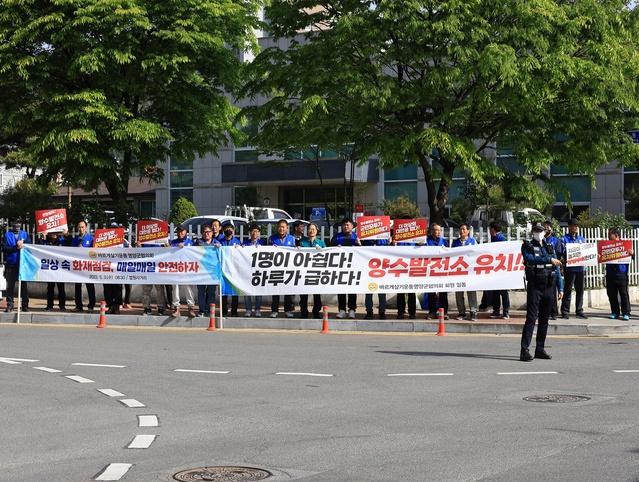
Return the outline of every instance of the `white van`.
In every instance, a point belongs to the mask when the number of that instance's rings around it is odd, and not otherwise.
[[[544,216],[537,209],[531,208],[526,208],[507,210],[497,210],[487,209],[486,206],[480,206],[475,211],[471,219],[471,224],[476,232],[479,228],[487,229],[489,224],[493,221],[500,221],[505,231],[507,227],[511,227],[511,234],[515,234],[518,232],[523,236],[530,232],[532,226],[532,222],[544,220]],[[518,231],[513,231],[516,225]]]
[[[267,219],[290,219],[293,217],[283,209],[264,207],[259,207],[243,205],[235,206],[227,205],[225,209],[225,216],[235,216],[249,219],[249,221]]]

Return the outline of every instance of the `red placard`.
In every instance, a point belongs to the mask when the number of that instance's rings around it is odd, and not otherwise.
[[[356,204],[355,207],[355,212],[358,213],[363,213],[364,211],[364,204]]]
[[[601,240],[597,242],[598,262],[601,263],[609,263],[620,264],[629,263],[632,255],[632,240]]]
[[[428,235],[427,227],[428,223],[427,219],[396,219],[394,222],[394,230],[393,239],[397,242],[425,242]]]
[[[124,228],[107,228],[103,229],[99,229],[95,230],[94,243],[93,247],[97,248],[116,247],[122,247],[124,244]]]
[[[357,234],[360,239],[390,239],[390,216],[359,216],[357,219]]]
[[[141,243],[161,242],[163,244],[168,242],[169,233],[168,230],[168,223],[165,221],[140,220],[137,221],[136,236],[137,241]]]
[[[36,233],[48,233],[49,231],[58,232],[68,231],[68,226],[66,209],[53,209],[51,210],[39,210],[35,211],[36,229]]]

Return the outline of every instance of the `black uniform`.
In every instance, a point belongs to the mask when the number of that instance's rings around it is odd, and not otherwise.
[[[528,351],[532,340],[535,322],[538,318],[535,356],[539,358],[551,358],[545,352],[545,342],[551,308],[555,301],[556,287],[558,287],[559,292],[563,292],[563,283],[559,266],[553,266],[551,259],[556,258],[553,247],[543,242],[532,241],[523,243],[521,250],[525,266],[527,293],[527,310],[526,319],[522,334],[520,360],[529,362],[531,358]]]

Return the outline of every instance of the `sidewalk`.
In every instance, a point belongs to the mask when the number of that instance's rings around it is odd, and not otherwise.
[[[357,312],[355,319],[336,319],[337,308],[329,305],[329,331],[416,333],[426,333],[437,334],[439,326],[439,320],[426,320],[427,311],[418,310],[416,320],[396,319],[394,310],[387,310],[387,320],[379,320],[375,311],[375,319],[365,321],[363,309]],[[639,317],[634,316],[628,321],[610,319],[609,307],[604,306],[593,308],[587,308],[585,313],[588,319],[579,319],[573,315],[568,319],[551,320],[548,335],[610,336],[615,335],[639,334]],[[453,320],[457,313],[451,310],[451,320],[444,321],[446,334],[521,334],[522,326],[525,320],[525,310],[511,310],[509,320],[491,319],[490,312],[479,313],[477,322]],[[294,312],[295,318],[286,318],[283,312],[278,313],[278,318],[269,318],[270,310],[264,310],[262,318],[243,318],[244,311],[240,311],[240,318],[225,317],[220,320],[218,307],[216,326],[228,329],[250,329],[301,330],[318,331],[322,329],[323,320],[299,319],[299,311]],[[169,315],[159,316],[155,315],[143,316],[142,304],[134,303],[131,309],[122,308],[120,315],[106,315],[106,326],[176,327],[209,328],[210,318],[187,318],[185,308],[181,317],[175,318]],[[100,317],[98,304],[93,314],[83,313],[61,312],[56,306],[53,311],[44,311],[47,301],[33,297],[30,301],[30,311],[20,313],[19,323],[32,324],[97,325]],[[6,313],[0,311],[0,323],[14,323],[18,321],[18,312]],[[0,310],[4,310],[6,305],[3,301],[0,305]],[[68,306],[73,307],[72,301]]]

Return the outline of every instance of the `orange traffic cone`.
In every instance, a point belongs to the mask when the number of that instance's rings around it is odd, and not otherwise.
[[[99,324],[95,327],[100,328],[105,328],[106,326],[106,305],[105,301],[101,301],[100,304],[100,311]]]
[[[437,336],[444,336],[446,335],[445,331],[444,318],[445,314],[443,308],[439,308],[439,314],[438,312],[439,318],[439,327],[438,331]]]
[[[215,331],[216,329],[215,310],[216,306],[213,302],[210,305],[210,321],[209,326],[206,331]]]
[[[328,316],[328,306],[324,306],[322,307],[323,313],[323,318],[322,329],[319,333],[325,334],[329,333]]]

